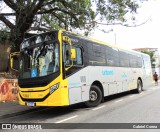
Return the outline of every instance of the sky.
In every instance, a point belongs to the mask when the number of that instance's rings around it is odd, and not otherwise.
[[[126,27],[118,25],[114,26],[100,26],[101,29],[105,29],[106,31],[112,29],[113,29],[113,31],[108,33],[103,33],[103,32],[99,30],[95,30],[93,34],[90,36],[96,39],[100,40],[113,44],[115,44],[115,39],[116,41],[116,45],[130,49],[139,48],[159,48],[159,52],[160,50],[160,0],[150,0],[148,1],[143,3],[141,8],[138,11],[137,18],[139,22],[137,23],[139,24],[144,22],[149,19],[150,19],[147,23],[137,27]]]

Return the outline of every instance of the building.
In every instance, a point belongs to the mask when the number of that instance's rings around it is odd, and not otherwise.
[[[152,65],[152,70],[153,74],[155,72],[159,73],[157,74],[160,75],[160,55],[158,49],[159,48],[135,48],[137,49],[132,49],[140,52],[143,51],[153,51],[154,53],[153,57],[155,60],[155,61]],[[154,65],[154,66],[153,67],[153,65]]]

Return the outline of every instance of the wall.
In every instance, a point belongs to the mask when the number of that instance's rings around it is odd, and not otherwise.
[[[18,100],[18,94],[17,96],[18,92],[18,86],[17,79],[8,79],[0,78],[0,102],[5,101],[9,101]]]
[[[1,41],[0,46],[0,72],[6,72],[9,65],[9,53],[10,49],[9,48],[11,44],[11,42],[7,41],[6,41],[2,43]]]

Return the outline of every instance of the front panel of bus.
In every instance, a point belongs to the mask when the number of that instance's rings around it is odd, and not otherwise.
[[[60,106],[69,105],[68,97],[67,80],[62,80],[63,76],[62,67],[63,66],[62,61],[62,38],[61,36],[62,32],[60,31],[52,31],[54,32],[50,32],[34,36],[28,39],[24,40],[21,46],[20,59],[20,69],[19,82],[18,80],[19,86],[19,102],[21,105],[34,106]]]

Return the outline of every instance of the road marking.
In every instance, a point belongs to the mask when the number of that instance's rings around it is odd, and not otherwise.
[[[79,116],[77,115],[70,117],[56,122],[54,123],[61,123],[69,120],[75,118]]]
[[[128,96],[131,98],[135,96],[136,95],[130,95],[132,96]]]
[[[91,110],[97,110],[105,107],[105,105],[98,107]]]
[[[115,101],[115,103],[117,103],[123,101],[123,99],[122,99]]]

